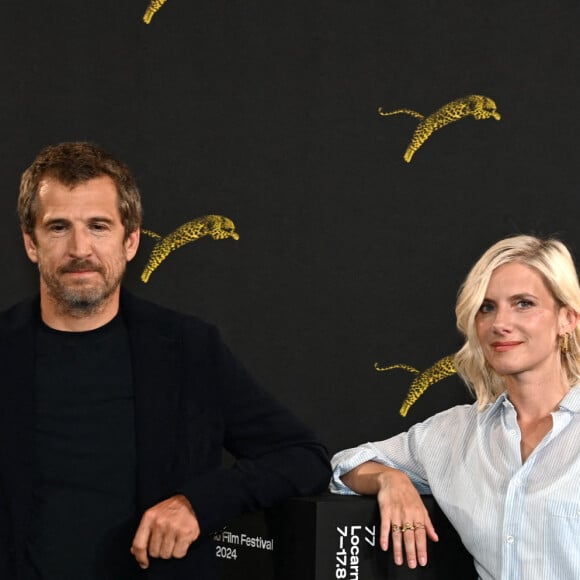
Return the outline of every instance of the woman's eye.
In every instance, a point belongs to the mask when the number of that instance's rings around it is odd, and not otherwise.
[[[479,312],[482,313],[487,313],[492,311],[493,309],[493,305],[490,303],[486,303],[485,301],[480,307]]]

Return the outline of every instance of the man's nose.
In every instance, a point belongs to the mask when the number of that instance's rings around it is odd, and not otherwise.
[[[89,233],[83,228],[80,227],[71,229],[71,234],[69,242],[69,253],[75,257],[86,257],[92,254],[92,244]]]

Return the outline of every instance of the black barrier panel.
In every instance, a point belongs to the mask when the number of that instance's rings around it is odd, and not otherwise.
[[[375,498],[329,495],[292,499],[273,509],[241,517],[216,536],[216,554],[224,580],[251,579],[260,580],[435,580],[451,576],[467,580],[478,578],[470,555],[464,548],[457,534],[431,496],[422,496],[440,538],[438,543],[430,542],[428,547],[429,559],[427,566],[414,569],[394,565],[391,551],[384,552],[378,547],[379,533],[378,509]]]

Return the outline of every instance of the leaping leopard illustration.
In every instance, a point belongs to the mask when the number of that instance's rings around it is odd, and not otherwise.
[[[501,116],[497,109],[496,103],[490,98],[482,95],[469,95],[450,102],[446,104],[427,117],[415,111],[408,109],[399,109],[391,111],[384,111],[383,107],[379,107],[378,112],[380,116],[388,116],[398,114],[406,114],[421,120],[414,133],[404,155],[404,160],[409,163],[415,153],[430,136],[435,131],[451,123],[471,115],[477,120],[483,120],[491,118],[499,121]]]
[[[146,24],[150,24],[153,17],[158,10],[164,5],[167,0],[151,0],[145,13],[143,17],[143,20]]]
[[[454,355],[448,355],[439,360],[426,370],[422,372],[412,366],[404,364],[398,364],[382,367],[375,363],[374,368],[378,371],[387,371],[395,369],[402,369],[418,375],[412,382],[409,389],[406,397],[399,411],[400,416],[405,417],[411,407],[431,385],[436,383],[456,373],[456,369],[454,363]]]
[[[188,243],[209,235],[214,241],[228,238],[239,239],[239,235],[235,230],[235,226],[232,220],[226,217],[218,215],[205,215],[184,224],[171,233],[164,237],[150,230],[141,229],[142,233],[157,240],[152,250],[148,261],[141,275],[141,279],[144,283],[148,282],[151,275],[155,270],[172,251],[179,248]]]

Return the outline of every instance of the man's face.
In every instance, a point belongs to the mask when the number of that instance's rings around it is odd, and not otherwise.
[[[118,299],[119,286],[128,262],[136,255],[139,239],[139,229],[126,236],[118,208],[116,186],[109,176],[101,176],[69,188],[53,178],[48,177],[41,182],[38,194],[38,209],[33,238],[24,232],[25,247],[29,258],[38,265],[41,278],[40,286],[41,297],[51,300],[62,312],[80,315],[95,312],[111,299]]]

